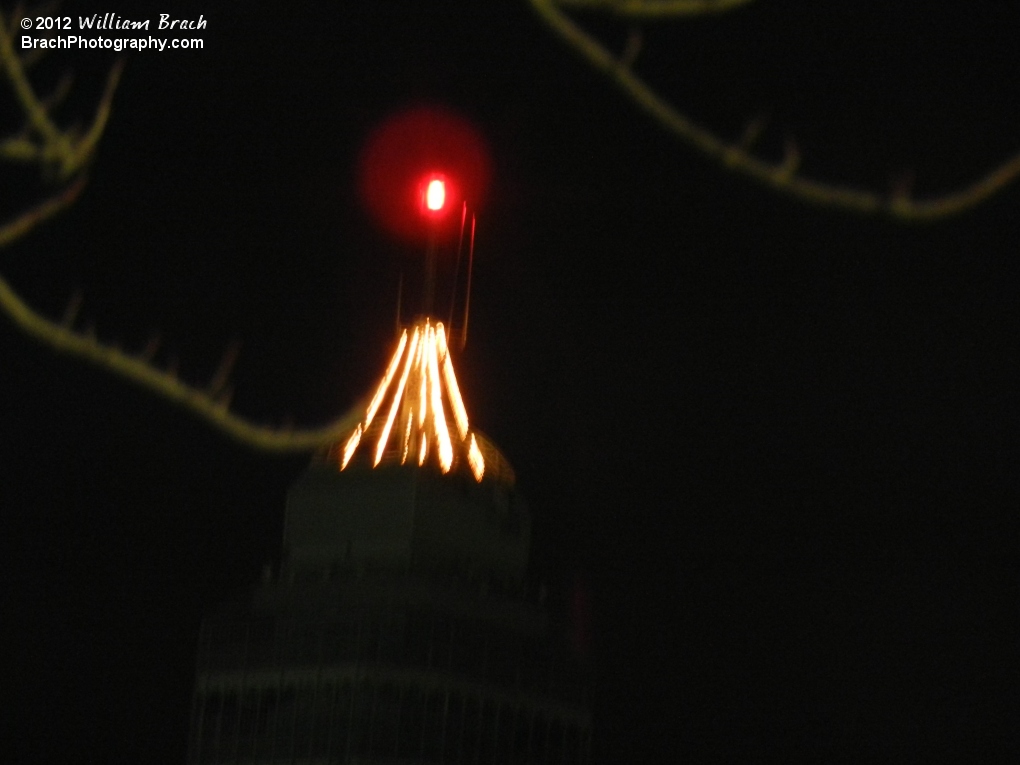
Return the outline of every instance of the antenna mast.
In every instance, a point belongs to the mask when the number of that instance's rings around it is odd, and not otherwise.
[[[476,217],[472,212],[472,221],[469,250],[468,275],[467,280],[465,304],[463,323],[460,341],[460,350],[463,351],[466,345],[466,341],[468,328],[471,289],[473,265],[473,255],[475,240]]]

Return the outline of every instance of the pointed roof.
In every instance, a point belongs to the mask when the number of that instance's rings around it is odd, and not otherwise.
[[[360,423],[330,449],[328,457],[342,471],[355,464],[377,467],[388,464],[435,465],[443,472],[469,470],[477,483],[487,476],[503,483],[513,484],[513,469],[495,446],[479,432],[471,428],[451,360],[444,325],[426,317],[403,330],[396,349]]]

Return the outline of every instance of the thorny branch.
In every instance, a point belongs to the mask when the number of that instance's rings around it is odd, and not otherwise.
[[[558,5],[609,12],[622,16],[637,18],[655,18],[702,15],[725,12],[739,6],[749,4],[755,0],[559,0]]]
[[[332,423],[317,429],[278,429],[254,424],[230,411],[227,390],[218,375],[206,390],[181,382],[172,372],[158,369],[149,362],[145,351],[133,356],[113,346],[102,343],[89,332],[81,332],[42,316],[29,307],[14,291],[4,278],[0,277],[0,307],[23,331],[57,351],[89,361],[104,369],[115,373],[195,413],[234,439],[248,446],[267,451],[307,451],[338,440],[343,433],[356,426],[363,414],[362,408],[357,408]],[[229,363],[229,355],[222,366]]]
[[[230,387],[227,379],[239,349],[231,346],[208,387],[203,389],[180,381],[172,369],[162,370],[150,363],[156,347],[152,341],[139,355],[132,355],[97,339],[93,330],[77,331],[73,326],[81,301],[80,294],[73,297],[62,322],[53,321],[32,309],[0,274],[0,309],[25,333],[61,353],[81,358],[131,381],[195,413],[231,437],[248,446],[268,451],[307,451],[336,440],[361,419],[361,408],[356,408],[330,424],[316,429],[277,429],[251,423],[229,410]],[[18,134],[0,142],[0,159],[38,166],[43,176],[67,184],[61,191],[0,226],[0,248],[11,244],[74,203],[86,184],[86,171],[109,119],[113,96],[122,72],[122,61],[113,66],[90,128],[80,137],[72,130],[63,130],[53,121],[50,110],[66,93],[67,85],[63,84],[48,99],[39,98],[26,73],[26,62],[14,51],[11,26],[0,12],[0,68],[14,92],[26,123]]]
[[[815,181],[799,174],[799,152],[791,142],[782,161],[773,163],[757,158],[748,151],[760,126],[752,122],[740,143],[729,143],[694,123],[666,101],[630,69],[640,50],[641,38],[633,35],[623,55],[617,58],[560,9],[600,10],[624,17],[661,19],[729,11],[755,0],[529,0],[543,21],[596,69],[613,81],[642,109],[666,129],[721,164],[809,203],[868,214],[881,213],[906,222],[929,221],[959,213],[984,201],[1020,175],[1020,154],[1011,158],[979,180],[960,191],[925,200],[912,200],[904,188],[888,196],[848,187]],[[305,451],[333,441],[359,421],[361,410],[358,406],[334,422],[317,429],[278,429],[254,424],[229,410],[230,387],[227,379],[238,349],[231,347],[209,386],[201,388],[180,381],[172,368],[164,371],[151,364],[157,341],[152,341],[136,356],[99,341],[92,330],[76,331],[73,323],[82,298],[75,295],[62,322],[53,321],[32,309],[0,274],[0,308],[23,332],[58,351],[90,361],[190,410],[239,442],[259,449],[277,451]],[[0,248],[10,245],[74,203],[87,181],[87,170],[109,119],[113,97],[123,69],[122,61],[112,66],[90,127],[82,134],[72,129],[63,130],[52,120],[51,111],[66,95],[70,80],[64,80],[46,99],[38,96],[26,73],[30,61],[17,54],[12,43],[20,13],[9,22],[0,11],[0,65],[26,121],[19,133],[0,141],[0,160],[38,166],[43,178],[63,184],[62,190],[0,226]]]
[[[539,17],[584,59],[621,89],[633,102],[666,130],[725,167],[750,177],[778,191],[815,205],[864,214],[881,214],[906,223],[930,222],[963,212],[983,202],[1020,176],[1020,152],[1014,155],[971,184],[956,191],[925,199],[913,199],[902,185],[887,194],[812,179],[800,173],[798,150],[793,142],[788,142],[785,157],[777,163],[756,157],[750,150],[749,130],[739,143],[730,143],[692,121],[645,82],[631,69],[637,50],[631,43],[618,58],[563,11],[563,7],[610,12],[621,16],[655,18],[691,16],[730,10],[755,0],[529,0]]]
[[[93,156],[110,114],[112,100],[123,69],[123,61],[118,61],[111,69],[90,128],[80,138],[74,130],[61,130],[53,121],[49,112],[50,107],[61,98],[67,86],[59,88],[57,93],[45,102],[38,97],[26,74],[24,62],[15,52],[11,32],[4,16],[0,12],[0,65],[16,96],[27,123],[22,132],[0,143],[0,154],[4,159],[38,164],[45,169],[55,168],[58,181],[68,181],[84,171]]]

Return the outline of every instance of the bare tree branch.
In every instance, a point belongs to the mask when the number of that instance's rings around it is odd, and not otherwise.
[[[702,15],[725,12],[740,6],[750,4],[756,0],[558,0],[558,5],[589,10],[597,10],[633,18],[657,18]]]
[[[913,199],[901,188],[889,194],[815,180],[800,174],[799,153],[792,142],[788,142],[786,155],[781,162],[771,162],[752,155],[747,139],[731,144],[695,123],[667,101],[631,70],[627,54],[618,58],[559,9],[567,5],[622,13],[631,6],[690,8],[660,15],[694,15],[697,5],[707,10],[724,10],[744,3],[739,0],[712,2],[656,2],[646,0],[529,0],[541,19],[594,68],[611,80],[640,108],[665,129],[725,167],[750,177],[776,190],[815,205],[864,214],[881,214],[906,223],[929,222],[961,213],[983,202],[1020,177],[1020,152],[1014,155],[972,183],[958,190],[925,199]]]
[[[320,428],[303,430],[274,428],[256,425],[229,411],[219,390],[205,391],[181,381],[172,372],[159,370],[150,363],[145,352],[132,356],[111,345],[102,344],[92,332],[78,333],[65,324],[47,319],[30,308],[11,287],[6,280],[0,277],[0,309],[28,335],[61,353],[83,359],[148,389],[196,414],[232,438],[246,445],[268,451],[307,451],[332,442],[357,425],[363,415],[363,407],[359,405],[342,417]]]
[[[43,222],[68,208],[77,199],[85,185],[86,178],[80,177],[63,191],[0,226],[0,248],[7,246],[25,235]]]
[[[47,164],[57,167],[59,180],[67,180],[84,170],[91,158],[107,123],[113,98],[123,70],[123,60],[118,61],[109,72],[103,95],[100,99],[91,126],[79,139],[72,130],[63,131],[52,121],[48,109],[63,97],[62,91],[66,86],[61,82],[56,93],[45,99],[39,98],[27,77],[22,59],[16,53],[6,19],[0,12],[0,65],[14,92],[27,120],[26,133],[34,133],[39,144],[35,144],[25,136],[4,142],[3,151],[6,156],[30,161],[38,159]],[[34,147],[35,152],[30,151],[29,146]]]
[[[130,355],[116,346],[100,342],[92,325],[82,332],[74,331],[74,320],[81,305],[81,294],[75,294],[61,322],[53,321],[33,310],[0,274],[0,308],[22,331],[58,352],[80,358],[127,379],[193,412],[232,438],[248,446],[268,451],[307,451],[336,440],[360,421],[364,407],[357,407],[339,419],[320,428],[299,430],[256,425],[228,410],[231,392],[227,379],[238,352],[237,343],[231,346],[206,390],[200,389],[178,380],[174,362],[165,372],[151,364],[159,339],[151,340],[139,355]],[[90,128],[80,137],[72,130],[63,130],[52,121],[49,110],[66,95],[68,80],[62,81],[50,98],[39,98],[27,76],[25,62],[15,51],[9,22],[0,12],[0,64],[27,122],[21,133],[0,143],[0,158],[39,165],[44,175],[55,166],[57,179],[68,184],[63,190],[0,226],[0,249],[13,243],[75,202],[85,186],[87,170],[109,119],[113,97],[123,69],[123,60],[116,63],[110,72]]]
[[[929,221],[961,212],[983,201],[1020,176],[1020,153],[962,190],[925,200],[911,199],[909,181],[900,182],[890,195],[812,180],[800,174],[800,153],[794,140],[788,140],[783,160],[769,163],[750,153],[764,121],[753,120],[738,143],[728,143],[675,109],[631,70],[643,42],[639,32],[632,33],[623,56],[615,56],[562,11],[562,7],[599,10],[633,18],[665,18],[724,12],[754,0],[529,0],[543,21],[595,68],[609,78],[660,125],[720,164],[809,203],[867,214],[884,214],[903,221]],[[135,356],[98,339],[93,328],[77,332],[73,326],[82,298],[76,295],[60,323],[37,313],[0,275],[0,310],[28,335],[59,352],[89,361],[189,410],[239,442],[259,449],[275,451],[305,451],[333,442],[358,423],[363,409],[360,405],[328,425],[311,429],[275,428],[254,424],[229,410],[229,373],[238,352],[232,345],[208,386],[202,389],[179,380],[175,368],[159,369],[152,362],[159,340],[155,337]],[[68,85],[63,81],[49,97],[39,98],[26,74],[26,58],[19,57],[12,43],[12,27],[0,12],[0,64],[27,122],[19,133],[0,143],[0,159],[36,164],[44,172],[55,168],[57,180],[67,185],[62,191],[0,226],[0,248],[11,244],[74,203],[84,187],[87,170],[109,119],[113,99],[124,65],[119,61],[111,70],[90,127],[82,134],[56,126],[49,111],[65,96]]]

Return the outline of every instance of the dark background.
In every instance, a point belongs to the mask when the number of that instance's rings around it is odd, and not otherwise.
[[[1018,513],[1017,185],[972,212],[939,224],[912,226],[811,208],[728,173],[668,137],[553,37],[523,3],[183,3],[65,4],[70,14],[119,12],[130,18],[207,17],[204,51],[132,54],[86,193],[71,211],[0,254],[1,271],[42,312],[59,317],[75,289],[85,294],[79,325],[136,350],[158,329],[161,365],[177,356],[182,377],[204,385],[231,340],[242,342],[234,409],[257,421],[322,424],[369,390],[390,353],[397,274],[419,255],[376,229],[357,200],[356,156],[372,129],[397,110],[423,102],[452,108],[475,123],[491,147],[495,176],[479,224],[471,341],[457,363],[471,418],[508,454],[534,512],[536,571],[586,644],[597,671],[595,762],[990,762],[1018,751]],[[183,763],[198,623],[218,603],[257,581],[263,563],[278,560],[284,495],[308,457],[255,454],[150,394],[35,344],[0,322],[0,467],[3,762]],[[1017,151],[1017,11],[990,4],[856,1],[825,3],[762,0],[736,13],[648,29],[637,67],[698,121],[735,140],[751,118],[771,118],[760,151],[778,159],[787,136],[796,137],[807,174],[883,190],[909,173],[920,197],[957,187]],[[53,53],[39,67],[40,82],[73,68],[76,94],[60,114],[69,122],[89,115],[111,55]],[[5,166],[4,210],[22,210],[46,191]],[[628,27],[595,18],[587,22],[620,50]]]

